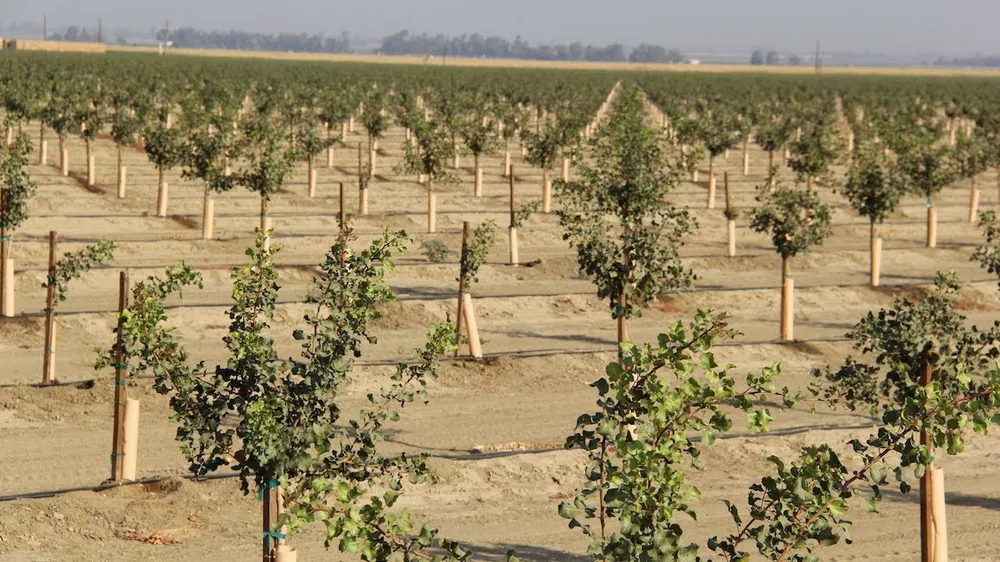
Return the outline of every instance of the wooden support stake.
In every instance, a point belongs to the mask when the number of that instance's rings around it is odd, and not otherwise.
[[[67,148],[62,148],[60,152],[60,171],[62,176],[67,177],[69,174],[69,153]]]
[[[436,233],[436,193],[434,192],[432,182],[428,181],[427,184],[428,202],[427,200],[428,208],[428,218],[427,233]]]
[[[948,562],[948,548],[946,514],[944,470],[938,467],[929,467],[931,480],[932,500],[932,513],[931,517],[933,526],[933,562]]]
[[[725,171],[723,175],[726,214],[727,220],[727,257],[735,257],[736,253],[735,232],[735,221],[729,218],[732,216],[732,204],[729,177],[728,171]]]
[[[276,562],[275,553],[277,545],[270,533],[274,531],[274,526],[277,521],[277,492],[266,482],[262,491],[262,529],[263,533],[262,544],[262,562]]]
[[[344,185],[342,181],[339,184],[339,215],[338,219],[340,228],[345,230],[346,226],[346,220],[345,197]]]
[[[126,196],[127,174],[127,166],[121,166],[118,170],[118,178],[117,195],[119,199],[124,199]]]
[[[715,209],[715,198],[717,186],[717,180],[714,168],[710,168],[709,174],[709,178],[707,200],[707,209]]]
[[[124,148],[120,146],[117,146],[117,170],[118,174],[117,179],[117,195],[119,199],[125,198],[126,188],[126,180],[127,174],[126,167],[123,162]]]
[[[56,231],[49,231],[49,257],[46,304],[45,312],[46,316],[45,323],[45,341],[43,361],[43,371],[42,384],[50,384],[55,381],[54,355],[55,351],[55,311],[56,289],[55,284],[57,235]]]
[[[920,480],[920,518],[921,540],[921,562],[935,562],[933,548],[933,515],[931,470],[932,466],[928,466]],[[920,382],[921,386],[926,387],[930,385],[932,380],[933,367],[930,361],[928,352],[926,350],[923,355]],[[921,444],[926,447],[930,455],[933,456],[933,445],[930,434],[925,430],[921,430],[920,436]]]
[[[551,212],[551,181],[548,169],[544,169],[543,172],[542,199],[542,212],[547,214]]]
[[[162,169],[159,172],[159,177],[157,195],[157,217],[164,218],[167,216],[167,212],[169,196],[168,190],[169,190],[168,182],[163,179],[164,175]]]
[[[926,244],[927,248],[936,248],[937,240],[937,216],[936,209],[932,207],[928,207],[927,214],[927,239]]]
[[[569,176],[570,162],[569,158],[564,157],[562,160],[561,169],[561,179],[565,182],[569,182]]]
[[[870,277],[871,287],[877,287],[880,285],[880,273],[882,246],[883,242],[880,237],[872,237],[871,242],[871,254]]]
[[[977,222],[980,197],[980,192],[978,188],[978,182],[979,178],[978,175],[972,178],[972,186],[970,196],[970,204],[968,220],[970,224],[974,224]]]
[[[5,317],[14,317],[14,269],[13,260],[10,256],[10,241],[8,233],[5,226],[0,223],[0,316]],[[0,210],[5,208],[6,203],[4,186],[0,183]]]
[[[736,256],[736,222],[733,220],[727,220],[727,256],[731,258]]]
[[[483,171],[480,166],[479,161],[479,156],[477,153],[474,157],[475,161],[474,168],[474,197],[482,197],[483,191]]]
[[[39,155],[39,165],[47,165],[48,157],[48,141],[42,140],[40,144]]]
[[[327,148],[327,159],[326,166],[329,170],[334,167],[334,149],[332,146]]]
[[[119,482],[123,480],[124,457],[124,428],[125,406],[127,398],[125,361],[124,352],[123,331],[125,319],[123,313],[128,305],[129,291],[129,281],[127,272],[121,271],[119,275],[119,311],[117,327],[117,338],[115,348],[115,376],[113,432],[111,481]]]
[[[790,258],[782,256],[782,287],[780,313],[780,334],[781,340],[786,342],[793,341],[794,301],[794,281],[789,275]]]
[[[313,159],[309,157],[307,175],[307,197],[312,198],[316,197],[317,179],[317,172],[313,164]]]
[[[202,238],[205,240],[211,240],[214,236],[214,199],[207,192],[203,201],[203,227]]]
[[[749,175],[750,161],[749,152],[744,148],[742,159],[743,173],[744,178]]]
[[[503,170],[503,176],[506,177],[511,175],[511,154],[509,148],[504,151]]]
[[[358,141],[357,146],[357,171],[359,190],[363,187],[364,164],[363,159],[363,150],[362,143]]]
[[[464,296],[466,289],[466,258],[468,250],[470,226],[468,221],[463,221],[462,249],[460,256],[460,273],[459,282],[458,305],[456,324],[456,345],[455,356],[457,357],[461,349],[462,325],[464,314]]]
[[[90,150],[88,146],[87,165],[87,186],[92,187],[96,185],[96,171],[95,156],[91,153],[89,153]]]
[[[509,264],[515,266],[519,265],[518,245],[516,223],[515,184],[514,176],[512,172],[512,167],[509,176],[510,201],[509,246]]]
[[[137,462],[139,430],[139,416],[140,400],[131,398],[127,398],[124,410],[124,439],[123,452],[124,454],[122,476],[125,481],[135,481],[137,478]]]
[[[470,352],[473,358],[480,360],[483,356],[477,321],[475,315],[471,294],[465,292],[462,297],[463,306],[462,311],[467,328]]]

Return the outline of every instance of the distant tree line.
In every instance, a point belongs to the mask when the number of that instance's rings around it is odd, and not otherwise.
[[[620,42],[604,46],[587,45],[580,42],[552,45],[533,45],[518,37],[512,42],[500,37],[477,34],[453,36],[422,34],[417,35],[404,30],[382,39],[378,52],[387,55],[414,55],[427,56],[540,60],[620,62],[651,63],[680,63],[686,60],[684,52],[649,43],[642,43],[629,51]],[[332,37],[317,34],[265,33],[237,31],[201,30],[190,27],[182,27],[172,30],[160,29],[155,36],[158,41],[171,42],[174,47],[244,50],[259,50],[327,53],[345,53],[355,51],[347,32]],[[63,35],[51,33],[49,39],[71,41],[94,41],[98,39],[85,28],[70,26]]]
[[[317,34],[271,33],[261,33],[238,31],[206,31],[188,27],[182,27],[171,31],[160,30],[157,35],[157,41],[171,41],[175,47],[244,50],[287,51],[323,53],[345,53],[351,50],[350,41],[346,31],[337,37],[329,37]]]
[[[56,32],[49,33],[49,35],[45,38],[49,40],[60,41],[83,42],[94,42],[98,41],[97,33],[93,34],[89,33],[86,27],[81,27],[72,25],[67,27],[64,34],[60,34]]]
[[[1000,56],[993,55],[985,56],[978,54],[972,57],[956,58],[948,59],[941,57],[931,63],[932,64],[938,66],[967,67],[984,67],[995,68],[1000,67]]]
[[[775,66],[783,64],[783,58],[780,52],[773,50],[766,51],[762,49],[756,49],[751,55],[750,64],[756,66]],[[787,63],[792,66],[801,66],[804,62],[804,58],[798,55],[793,55],[788,58]]]
[[[683,62],[686,58],[681,51],[651,44],[643,43],[629,51],[622,44],[616,43],[605,46],[586,45],[580,42],[552,45],[532,45],[519,36],[512,42],[498,36],[487,36],[475,34],[450,37],[445,35],[414,34],[405,30],[383,38],[379,51],[383,54],[395,55],[449,56],[456,57],[524,59],[529,60],[593,61],[616,62],[661,63]]]

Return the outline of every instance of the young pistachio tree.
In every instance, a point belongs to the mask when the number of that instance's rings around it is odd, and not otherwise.
[[[37,187],[27,172],[28,156],[31,151],[31,141],[27,134],[15,135],[14,142],[9,147],[0,142],[0,316],[9,317],[14,316],[14,261],[11,255],[11,246],[14,231],[21,226],[28,217],[28,202],[36,193]]]
[[[638,89],[629,89],[622,92],[612,112],[592,143],[589,163],[581,164],[578,180],[557,183],[557,191],[562,208],[559,213],[560,224],[566,231],[562,237],[577,249],[579,269],[593,278],[599,298],[608,300],[612,315],[619,322],[618,342],[626,341],[625,321],[662,294],[689,288],[696,276],[680,262],[679,249],[685,236],[691,234],[697,225],[686,209],[678,209],[666,202],[666,195],[679,184],[678,164],[668,160],[662,138],[643,123],[644,109]]]
[[[559,122],[550,119],[536,131],[522,130],[522,138],[527,146],[527,153],[525,159],[529,164],[541,168],[543,173],[542,186],[542,213],[551,213],[551,198],[552,182],[550,178],[551,171],[560,154],[560,150],[565,144],[564,138],[566,131],[560,128]]]
[[[581,448],[587,453],[586,482],[571,501],[560,504],[559,514],[591,538],[590,559],[603,562],[632,562],[650,560],[747,562],[751,557],[775,561],[815,561],[817,548],[849,540],[850,521],[845,519],[852,499],[874,512],[889,475],[894,475],[903,494],[909,491],[904,472],[922,474],[932,461],[927,448],[914,437],[925,428],[933,443],[947,443],[950,455],[960,453],[968,433],[983,433],[1000,419],[1000,369],[993,367],[974,380],[933,388],[886,408],[877,431],[864,440],[851,440],[852,460],[827,444],[804,446],[796,459],[768,458],[776,470],[750,486],[745,510],[735,501],[722,500],[734,522],[732,534],[710,537],[705,544],[713,555],[703,557],[700,545],[685,540],[683,522],[695,518],[702,491],[689,483],[688,474],[698,468],[702,451],[735,427],[734,411],[752,432],[767,432],[774,409],[790,408],[802,397],[778,386],[780,364],[774,364],[737,382],[734,365],[719,366],[712,349],[716,342],[733,336],[724,316],[701,311],[687,326],[680,321],[658,337],[658,346],[625,344],[621,363],[608,364],[605,375],[592,384],[599,394],[599,412],[579,416],[576,432],[567,439],[566,448]],[[981,365],[991,352],[977,357],[965,355],[951,370],[962,374],[965,362]]]
[[[162,111],[154,118],[148,120],[142,133],[144,139],[145,151],[147,157],[157,170],[158,183],[156,215],[161,218],[167,216],[168,200],[168,185],[164,178],[165,172],[184,163],[185,155],[185,140],[182,135],[182,131],[175,127],[167,127],[167,111]]]
[[[108,121],[108,116],[105,104],[105,92],[98,86],[90,88],[84,95],[81,116],[82,129],[79,133],[85,143],[87,166],[87,186],[96,186],[96,171],[93,152],[93,144]]]
[[[83,118],[82,107],[84,103],[82,90],[73,87],[74,81],[67,76],[53,81],[49,99],[40,116],[43,123],[53,130],[56,134],[58,139],[59,161],[60,171],[67,176],[69,165],[67,159],[66,140],[69,135],[79,132]]]
[[[478,110],[471,112],[460,124],[460,133],[467,149],[474,157],[474,196],[481,197],[483,188],[483,172],[480,164],[481,156],[495,147],[497,143],[495,134],[496,124],[490,119],[485,107],[476,104]]]
[[[271,231],[271,219],[268,215],[269,204],[272,196],[277,193],[292,170],[295,157],[295,150],[289,145],[289,140],[280,129],[271,129],[259,152],[249,154],[247,167],[235,174],[233,180],[235,184],[245,187],[250,191],[259,195],[261,199],[260,214],[260,231],[265,232]]]
[[[427,342],[412,362],[398,364],[390,386],[368,396],[368,404],[352,419],[345,419],[339,403],[344,385],[365,345],[377,342],[370,325],[381,317],[380,308],[395,299],[383,276],[403,247],[406,234],[385,232],[367,248],[351,252],[346,230],[328,253],[306,301],[311,310],[290,337],[302,345],[298,355],[282,359],[269,332],[275,315],[278,289],[274,257],[279,248],[265,249],[265,233],[259,231],[255,247],[248,250],[249,263],[233,270],[234,287],[230,331],[224,340],[231,359],[213,368],[191,361],[188,352],[164,330],[162,309],[150,321],[126,324],[128,339],[145,345],[135,363],[153,367],[156,391],[168,395],[179,426],[177,435],[192,472],[202,476],[229,464],[238,470],[243,494],[255,493],[264,501],[262,519],[262,561],[272,562],[279,545],[305,524],[322,520],[326,527],[326,545],[368,561],[431,559],[430,550],[442,560],[467,560],[471,555],[456,543],[438,537],[435,529],[425,526],[415,534],[409,512],[392,509],[407,484],[434,481],[423,455],[384,454],[379,446],[388,422],[397,420],[405,405],[427,401],[426,384],[436,376],[439,357],[453,349],[454,332],[447,325],[430,328]]]
[[[211,194],[226,192],[234,188],[233,177],[228,172],[228,162],[235,156],[236,134],[232,126],[236,115],[235,103],[227,103],[221,100],[213,100],[219,102],[209,110],[203,106],[191,105],[185,108],[180,127],[182,137],[187,140],[183,152],[183,165],[182,176],[186,179],[201,180],[204,186],[203,227],[202,239],[212,239],[214,235],[214,200]]]
[[[424,110],[420,108],[419,101],[419,92],[414,88],[412,89],[403,89],[394,91],[392,108],[395,121],[406,130],[407,133],[404,140],[409,141],[415,128],[419,127],[424,120],[425,116]]]
[[[363,110],[361,116],[361,121],[367,132],[369,155],[369,166],[373,175],[376,169],[376,157],[378,149],[378,142],[389,128],[390,122],[386,114],[387,101],[385,92],[374,86],[364,100]]]
[[[328,152],[327,167],[333,167],[333,148],[337,142],[344,142],[347,131],[347,123],[357,105],[346,88],[332,88],[320,92],[317,104],[319,108],[319,118],[325,126],[327,147]],[[333,131],[337,124],[341,125],[341,135],[335,135]]]
[[[774,185],[777,168],[774,161],[774,155],[776,151],[783,150],[791,140],[794,128],[790,120],[786,117],[773,114],[768,115],[765,111],[765,116],[758,123],[755,136],[758,144],[768,152],[768,183]]]
[[[748,177],[750,168],[749,143],[754,127],[759,118],[759,108],[754,104],[752,100],[746,100],[740,105],[740,110],[737,116],[737,121],[736,125],[742,149],[742,174]]]
[[[22,132],[24,126],[30,119],[40,119],[45,105],[48,100],[48,85],[43,81],[22,81],[13,79],[4,84],[1,94],[4,111],[4,126],[8,135],[6,140],[11,141],[5,144],[13,144],[15,126],[18,133]],[[40,128],[39,142],[38,146],[40,152],[44,136],[45,125],[42,121]],[[40,159],[39,163],[45,164]]]
[[[320,117],[311,111],[305,111],[300,114],[295,122],[294,147],[297,152],[305,157],[307,161],[307,195],[311,198],[316,196],[316,175],[314,163],[316,157],[341,139],[337,137],[331,137],[328,130],[325,139],[320,133]]]
[[[463,224],[463,245],[460,257],[458,305],[456,324],[456,357],[460,350],[462,338],[462,326],[463,320],[469,324],[469,343],[473,357],[480,357],[481,353],[478,340],[473,342],[473,338],[478,338],[478,329],[473,329],[474,317],[471,307],[467,312],[466,308],[472,306],[470,289],[473,284],[478,282],[478,271],[485,263],[488,255],[494,243],[497,225],[494,221],[488,220],[473,229],[470,237],[468,229],[468,221]]]
[[[52,266],[42,287],[48,290],[47,304],[44,311],[46,316],[42,384],[49,384],[56,381],[54,359],[56,346],[55,323],[58,304],[66,300],[70,281],[77,279],[94,267],[111,262],[114,258],[115,243],[109,240],[103,240],[75,252],[67,252]]]
[[[681,144],[682,164],[686,172],[690,174],[692,183],[698,181],[699,166],[704,159],[707,151],[703,141],[704,120],[700,117],[681,116],[675,119],[675,124],[674,128],[676,141]]]
[[[447,171],[447,159],[452,155],[453,149],[452,140],[448,131],[438,123],[422,119],[413,125],[413,139],[404,142],[404,159],[399,169],[399,173],[413,173],[426,181],[428,200],[428,233],[436,233],[436,194],[434,190],[434,184],[451,184],[459,182],[457,177]]]
[[[980,194],[979,189],[980,175],[988,169],[991,163],[992,157],[991,151],[995,150],[989,143],[989,139],[983,136],[976,135],[971,137],[962,133],[957,136],[954,152],[957,168],[956,172],[958,177],[971,180],[969,215],[968,219],[970,223],[975,223],[978,217],[978,207]]]
[[[909,485],[902,479],[902,471],[908,464],[916,467],[915,476],[921,479],[921,497],[929,493],[930,468],[936,448],[945,448],[948,454],[959,454],[964,448],[964,429],[970,428],[984,434],[988,426],[998,421],[991,412],[997,405],[995,398],[976,409],[959,408],[955,402],[971,396],[986,400],[995,394],[997,363],[1000,351],[1000,325],[995,324],[985,331],[967,327],[966,317],[956,311],[959,288],[957,276],[953,272],[936,276],[934,290],[922,302],[913,302],[907,297],[899,298],[887,309],[867,314],[847,336],[867,360],[848,356],[841,367],[817,369],[812,372],[819,380],[815,390],[834,403],[852,409],[867,408],[875,415],[885,416],[890,412],[923,411],[935,412],[921,420],[898,450],[904,461],[894,472],[903,494],[909,491]],[[926,518],[925,503],[921,502],[921,516]],[[962,415],[954,420],[947,419],[957,414]]]
[[[880,418],[879,429],[867,438],[849,441],[855,459],[847,460],[827,444],[803,447],[801,455],[790,463],[772,457],[776,471],[750,487],[748,510],[742,513],[727,501],[736,531],[723,539],[711,538],[709,547],[730,562],[749,559],[741,544],[751,542],[765,559],[782,561],[818,559],[812,553],[817,547],[850,540],[851,522],[845,518],[853,497],[868,511],[876,511],[884,488],[892,478],[902,494],[910,493],[909,472],[921,480],[921,495],[930,494],[930,483],[936,446],[953,456],[961,453],[971,433],[984,434],[1000,420],[1000,371],[997,367],[999,329],[995,326],[987,332],[965,329],[965,319],[954,312],[958,287],[953,275],[939,276],[936,291],[918,305],[905,298],[897,300],[888,310],[868,314],[849,335],[858,350],[872,359],[867,364],[849,357],[843,367],[813,372],[824,380],[814,390],[831,402],[853,408],[868,406]],[[921,502],[922,560],[934,559],[930,544],[935,529],[922,523],[931,517],[929,497]]]
[[[978,225],[983,232],[983,236],[985,240],[985,244],[977,248],[969,260],[979,263],[981,267],[986,269],[989,273],[998,275],[998,281],[1000,281],[1000,222],[998,222],[996,212],[991,210],[980,214],[980,219]]]
[[[794,286],[790,273],[791,259],[801,253],[807,253],[812,247],[821,245],[831,233],[830,222],[832,209],[822,202],[816,190],[808,189],[788,188],[779,183],[770,191],[760,188],[757,198],[758,206],[751,211],[751,229],[757,232],[769,234],[776,251],[781,257],[782,284],[780,333],[782,341],[791,341],[793,337],[793,310]]]
[[[936,247],[937,216],[933,204],[933,197],[956,179],[957,175],[954,159],[954,152],[951,147],[937,143],[933,134],[920,137],[911,137],[909,149],[899,153],[898,160],[902,179],[908,191],[926,198],[927,208],[927,230],[926,247],[931,248]]]
[[[871,258],[870,281],[872,286],[879,286],[880,267],[879,263],[883,238],[876,232],[876,225],[881,224],[893,213],[904,192],[894,168],[880,148],[872,144],[865,144],[856,150],[852,167],[848,171],[846,180],[842,193],[859,215],[868,218],[870,224]]]
[[[511,154],[510,150],[511,142],[518,137],[519,132],[528,121],[528,116],[525,110],[515,105],[508,102],[497,102],[493,107],[495,118],[498,121],[500,129],[500,137],[504,151],[503,170],[503,176],[508,178],[511,168]]]
[[[587,452],[587,483],[576,492],[573,500],[559,504],[558,513],[590,538],[589,556],[597,562],[634,562],[646,560],[697,560],[698,545],[684,542],[680,515],[694,518],[701,491],[687,480],[688,466],[696,467],[701,448],[711,446],[717,436],[732,431],[734,412],[745,419],[746,426],[753,431],[766,431],[773,416],[767,404],[777,402],[789,408],[797,399],[785,389],[779,390],[774,385],[781,365],[774,364],[738,383],[732,365],[718,366],[712,348],[718,341],[732,338],[736,332],[727,327],[726,316],[700,312],[689,324],[679,321],[658,337],[658,346],[624,344],[621,363],[608,363],[605,376],[592,384],[599,394],[600,411],[579,416],[575,433],[566,440],[566,448],[580,448]]]
[[[111,125],[111,136],[116,145],[117,167],[117,194],[119,198],[125,198],[127,172],[124,162],[124,151],[126,147],[136,142],[147,120],[147,115],[152,109],[152,99],[138,91],[133,91],[129,89],[113,90],[109,97],[113,111],[110,117]]]
[[[830,167],[844,154],[845,144],[837,130],[835,120],[826,112],[818,111],[807,121],[807,125],[802,131],[801,137],[790,145],[791,156],[787,165],[796,172],[798,181],[805,181],[807,188],[812,188],[816,179],[823,179],[825,184],[832,185],[832,178],[830,174]]]
[[[737,145],[740,138],[739,123],[734,112],[720,104],[716,107],[706,111],[701,120],[702,124],[700,132],[702,143],[707,151],[709,158],[709,183],[707,209],[715,208],[715,195],[717,182],[714,165],[716,158]]]

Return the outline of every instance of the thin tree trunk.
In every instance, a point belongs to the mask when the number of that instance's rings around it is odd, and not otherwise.
[[[458,300],[456,327],[456,341],[455,358],[459,355],[461,349],[462,337],[463,305],[464,307],[463,296],[466,290],[466,257],[468,249],[470,230],[470,225],[468,221],[463,222],[462,248],[460,258],[460,270]]]
[[[277,519],[276,498],[277,494],[270,484],[271,480],[268,478],[262,491],[262,529],[263,533],[262,544],[262,562],[275,562],[275,553],[276,541],[271,537]]]
[[[931,493],[931,469],[929,465],[920,480],[920,518],[921,540],[921,562],[934,562],[932,536],[934,531],[932,518]],[[920,385],[926,387],[930,385],[932,380],[932,365],[925,351],[922,362]],[[929,455],[933,455],[934,446],[929,433],[922,427],[920,434],[920,442],[927,450]]]
[[[781,297],[780,312],[781,316],[780,321],[780,335],[782,341],[791,341],[793,338],[793,302],[794,287],[792,279],[790,277],[790,256],[782,256],[782,274]]]

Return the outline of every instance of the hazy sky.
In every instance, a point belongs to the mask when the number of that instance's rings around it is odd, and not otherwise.
[[[643,40],[693,50],[710,46],[719,51],[761,47],[809,52],[819,39],[826,50],[893,53],[1000,53],[1000,0],[841,0],[829,3],[810,0],[509,0],[493,1],[471,0],[193,0],[0,0],[0,20],[4,22],[40,21],[45,12],[53,26],[77,23],[96,28],[96,18],[103,17],[105,28],[123,27],[143,31],[168,19],[173,27],[188,25],[203,28],[301,32],[336,34],[344,29],[360,37],[379,37],[406,28],[412,32],[497,34],[512,39],[517,34],[534,43],[581,41],[593,43],[621,42],[631,46]]]

